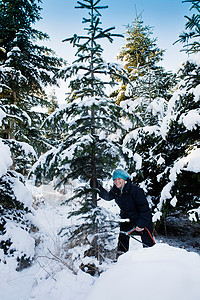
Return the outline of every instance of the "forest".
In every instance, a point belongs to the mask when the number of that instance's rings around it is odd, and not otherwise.
[[[182,50],[188,54],[188,58],[175,74],[161,66],[165,51],[159,48],[151,26],[145,24],[141,14],[135,16],[131,24],[126,26],[126,36],[116,33],[115,27],[104,28],[101,20],[104,10],[109,7],[101,5],[101,0],[81,0],[76,2],[75,9],[82,10],[84,34],[80,36],[73,31],[71,37],[66,37],[62,42],[72,44],[76,58],[71,64],[42,43],[49,39],[49,35],[34,28],[41,18],[42,2],[35,0],[0,0],[0,152],[2,157],[0,163],[0,262],[6,264],[12,258],[14,270],[20,271],[32,265],[36,258],[37,247],[41,247],[41,236],[35,217],[35,211],[45,204],[31,192],[45,186],[52,188],[53,193],[61,195],[60,207],[67,211],[67,222],[60,227],[57,235],[64,240],[59,260],[74,272],[77,268],[96,276],[100,274],[108,261],[113,261],[116,252],[115,235],[118,229],[118,212],[114,206],[114,211],[101,205],[101,201],[96,184],[97,180],[107,189],[111,188],[113,170],[119,167],[125,169],[130,175],[132,181],[143,188],[152,212],[155,238],[158,234],[175,233],[177,229],[167,228],[170,220],[177,219],[184,228],[186,220],[195,237],[199,237],[200,199],[200,142],[199,138],[200,120],[200,1],[192,0],[182,1],[190,4],[190,9],[185,19],[185,27],[176,42],[182,44]],[[118,53],[118,63],[106,62],[103,57],[102,40],[108,40],[112,46],[112,41],[120,37],[124,39],[124,45]],[[66,103],[61,107],[55,94],[47,95],[46,88],[59,85],[60,80],[67,81],[69,92],[66,96]],[[78,255],[74,255],[73,249],[81,249]],[[196,248],[200,247],[197,239]],[[91,264],[89,257],[94,258]]]

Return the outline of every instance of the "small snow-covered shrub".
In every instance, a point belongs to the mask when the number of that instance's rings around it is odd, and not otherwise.
[[[3,175],[0,179],[0,247],[3,251],[3,255],[0,260],[5,263],[8,259],[12,257],[16,260],[16,267],[18,271],[30,265],[31,261],[33,260],[35,243],[33,239],[30,234],[31,229],[33,226],[32,222],[33,216],[31,212],[32,197],[28,190],[25,186],[22,180],[22,177],[15,172],[10,171]]]

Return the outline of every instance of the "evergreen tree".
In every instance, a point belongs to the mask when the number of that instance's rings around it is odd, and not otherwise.
[[[160,97],[165,98],[166,100],[170,98],[169,91],[174,83],[174,75],[170,72],[165,72],[163,68],[156,65],[163,59],[164,50],[159,49],[156,43],[157,39],[151,37],[153,33],[151,26],[145,26],[141,16],[137,16],[131,25],[127,25],[126,38],[126,43],[124,47],[122,47],[118,55],[118,59],[122,61],[125,69],[126,69],[129,75],[129,79],[132,83],[132,85],[122,85],[120,89],[113,94],[117,97],[117,101],[118,103],[125,99],[132,98],[136,99],[141,96],[144,97],[147,95],[150,100]]]
[[[198,88],[200,83],[200,70],[199,63],[195,61],[195,56],[190,61],[186,61],[178,73],[178,77],[179,83],[177,89],[174,94],[169,103],[167,113],[161,126],[165,142],[162,150],[165,161],[164,166],[166,167],[160,177],[165,183],[161,193],[160,202],[158,206],[164,213],[168,213],[176,211],[180,211],[185,213],[192,209],[195,210],[199,208],[199,199],[200,195],[199,182],[200,169],[195,162],[200,152],[199,137],[200,101]],[[186,16],[187,20],[185,27],[187,31],[180,35],[178,42],[183,43],[183,50],[190,54],[199,52],[199,44],[198,40],[199,36],[199,1],[184,1],[192,4],[190,10],[196,9],[196,13],[190,17]]]
[[[12,261],[12,266],[19,270],[29,266],[34,258],[34,254],[35,242],[31,234],[35,225],[33,224],[32,205],[32,197],[25,185],[23,176],[16,172],[11,170],[9,170],[12,165],[11,153],[9,147],[5,144],[4,140],[0,139],[0,151],[1,155],[0,170],[0,235],[1,263],[6,263],[10,258]],[[21,240],[19,244],[19,236]],[[24,248],[23,245],[27,245]]]
[[[198,91],[199,79],[199,67],[196,63],[186,62],[182,69],[179,72],[180,79],[179,88],[170,101],[168,111],[163,121],[162,128],[163,130],[165,127],[165,145],[162,150],[165,161],[165,170],[163,173],[162,177],[165,177],[166,183],[161,194],[161,198],[159,207],[166,211],[170,212],[175,210],[187,212],[191,209],[197,209],[199,206],[199,198],[200,194],[199,183],[199,169],[191,166],[193,158],[195,158],[199,150],[199,128],[200,104]],[[166,189],[169,193],[163,193]]]
[[[39,154],[47,149],[45,142],[44,144],[40,131],[40,126],[47,114],[40,113],[33,108],[38,107],[48,107],[49,103],[44,91],[44,87],[49,84],[56,84],[55,76],[62,64],[62,60],[57,58],[52,50],[42,46],[38,46],[36,42],[47,39],[48,35],[32,28],[35,23],[40,20],[40,12],[41,8],[36,4],[36,1],[11,1],[0,1],[0,45],[4,51],[1,57],[1,68],[3,71],[3,75],[1,78],[1,84],[2,88],[0,94],[0,102],[1,108],[7,115],[2,124],[1,137],[7,139],[7,143],[10,144],[13,155],[13,159],[14,167],[17,167],[18,163],[17,153],[19,149],[23,152],[22,142],[30,145],[35,148],[35,153]],[[28,169],[25,164],[24,172]]]
[[[184,66],[179,72],[177,79],[179,82],[169,102],[164,101],[162,106],[160,102],[153,101],[150,107],[145,111],[148,122],[144,122],[145,119],[137,107],[139,100],[135,100],[131,106],[130,100],[122,101],[123,107],[130,112],[133,111],[133,115],[135,122],[135,127],[126,136],[123,142],[123,148],[126,155],[130,173],[134,174],[134,180],[141,184],[145,190],[155,212],[163,212],[163,218],[172,212],[176,211],[185,213],[192,209],[193,211],[199,207],[199,198],[200,194],[199,185],[199,167],[194,168],[193,159],[199,155],[199,95],[198,91],[199,79],[199,67],[196,63],[186,62]],[[153,112],[153,119],[150,117]]]
[[[129,74],[134,73],[135,69],[136,71],[140,68],[145,66],[154,67],[156,63],[162,59],[164,52],[164,50],[159,49],[156,44],[157,40],[156,38],[151,38],[152,33],[152,27],[148,26],[144,26],[144,23],[142,19],[141,15],[135,18],[131,25],[127,25],[126,35],[126,44],[121,49],[118,55],[118,59],[123,62],[124,66],[127,70]]]
[[[143,185],[152,202],[153,207],[157,205],[163,185],[157,181],[157,176],[160,172],[162,168],[160,163],[163,159],[160,152],[163,146],[163,139],[160,131],[160,127],[167,110],[168,102],[172,95],[176,82],[176,76],[170,72],[166,72],[163,67],[156,65],[161,61],[164,51],[158,48],[156,44],[156,39],[151,38],[152,33],[152,28],[148,26],[144,26],[141,16],[136,18],[132,25],[128,26],[126,44],[119,53],[119,57],[123,62],[129,73],[129,78],[132,84],[124,85],[117,96],[117,102],[120,102],[120,106],[124,108],[125,112],[129,114],[131,121],[129,125],[128,131],[123,141],[123,151],[126,156],[126,160],[130,173],[134,175],[134,180]]]
[[[125,136],[123,140],[123,152],[126,158],[126,161],[129,172],[137,183],[143,187],[150,202],[152,209],[155,208],[159,201],[161,191],[164,185],[164,182],[158,180],[157,176],[159,176],[160,172],[164,171],[163,164],[164,157],[162,153],[164,145],[164,141],[161,132],[161,128],[163,117],[165,116],[167,108],[167,102],[162,99],[155,99],[152,103],[145,106],[141,104],[146,100],[140,98],[131,102],[131,100],[122,101],[121,104],[127,112],[132,115],[132,124],[130,124],[129,132]]]
[[[126,113],[129,113],[131,120],[128,130],[123,140],[123,151],[126,157],[126,161],[129,172],[133,176],[135,181],[143,187],[151,204],[153,210],[159,202],[161,192],[167,181],[166,178],[160,178],[160,174],[165,171],[164,160],[166,155],[163,151],[166,145],[162,135],[161,128],[163,119],[166,115],[168,107],[168,103],[172,96],[177,81],[176,76],[170,72],[166,72],[163,67],[157,65],[161,60],[164,52],[157,47],[156,43],[156,39],[151,39],[152,29],[148,26],[144,26],[142,20],[137,17],[132,25],[127,32],[128,36],[127,43],[122,49],[119,57],[123,62],[129,72],[129,78],[132,83],[122,87],[122,91],[117,96],[117,100]]]
[[[37,41],[46,39],[48,36],[32,28],[36,21],[40,19],[40,8],[35,0],[27,1],[18,0],[16,1],[6,0],[0,2],[0,115],[0,150],[1,154],[0,171],[0,210],[1,214],[0,223],[0,233],[1,237],[0,244],[1,252],[5,254],[5,262],[10,257],[14,257],[18,265],[18,269],[29,265],[34,256],[34,241],[30,235],[32,227],[32,219],[31,212],[32,199],[30,194],[25,186],[25,180],[23,176],[27,174],[36,158],[38,154],[49,148],[41,134],[39,127],[48,114],[36,111],[36,108],[41,107],[45,108],[49,106],[44,90],[45,85],[56,83],[55,75],[61,66],[63,61],[56,57],[51,49],[37,45]],[[30,247],[24,249],[16,240],[15,233],[23,240],[27,242]]]
[[[183,43],[183,50],[181,51],[185,51],[190,54],[194,53],[198,53],[200,50],[200,44],[199,40],[200,36],[199,22],[200,18],[200,1],[198,0],[186,0],[182,2],[185,3],[191,3],[190,11],[195,10],[195,12],[191,17],[187,16],[185,16],[187,20],[186,24],[185,25],[185,31],[180,35],[178,40],[175,42],[179,42]]]
[[[78,242],[90,245],[89,250],[84,255],[94,256],[99,260],[103,260],[104,251],[106,251],[104,244],[104,238],[109,224],[103,223],[102,211],[97,206],[97,189],[96,182],[97,178],[101,180],[106,178],[121,160],[121,149],[118,142],[119,138],[117,133],[122,132],[123,129],[120,123],[120,107],[111,99],[106,96],[105,89],[107,85],[114,85],[116,76],[125,79],[124,71],[117,64],[107,63],[103,60],[102,55],[103,50],[99,42],[100,39],[105,38],[112,42],[114,36],[121,36],[112,33],[113,27],[106,29],[102,29],[100,19],[101,16],[100,11],[108,6],[100,6],[100,1],[84,0],[82,2],[78,1],[78,5],[76,8],[89,10],[89,16],[83,19],[83,23],[87,25],[86,29],[87,35],[80,36],[75,33],[73,37],[63,40],[70,42],[77,50],[76,55],[77,59],[71,65],[66,67],[60,74],[63,79],[71,78],[69,86],[72,90],[67,100],[68,102],[64,108],[56,111],[45,121],[44,128],[50,128],[50,126],[62,131],[55,147],[44,155],[34,167],[34,171],[37,180],[40,180],[42,175],[51,179],[55,176],[58,178],[58,185],[64,184],[73,180],[78,180],[80,188],[74,192],[74,201],[77,201],[77,209],[71,214],[79,217],[79,223],[74,225],[76,230],[73,234],[70,227],[66,232],[72,239],[77,232]],[[93,190],[86,184],[90,179],[93,184]],[[110,75],[111,79],[107,77]]]

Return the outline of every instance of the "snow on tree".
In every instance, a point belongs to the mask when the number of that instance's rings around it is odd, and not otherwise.
[[[187,61],[184,66],[179,72],[180,79],[179,88],[174,94],[170,101],[169,100],[168,110],[161,126],[161,133],[165,141],[165,145],[162,150],[163,156],[165,159],[165,170],[158,178],[166,177],[167,181],[162,191],[159,205],[159,209],[167,209],[171,210],[175,209],[185,211],[199,208],[199,198],[200,194],[199,185],[199,174],[200,170],[199,165],[199,134],[200,118],[199,95],[199,86],[200,82],[196,85],[199,71],[199,66],[192,62]]]
[[[164,212],[163,216],[175,210],[185,212],[197,212],[199,208],[199,198],[200,194],[199,185],[199,167],[195,167],[195,161],[198,166],[199,141],[199,65],[198,61],[188,60],[179,71],[178,74],[169,81],[170,74],[163,72],[161,76],[154,76],[159,67],[154,65],[152,69],[148,64],[141,68],[142,72],[137,72],[133,69],[131,74],[134,81],[132,87],[126,86],[125,95],[128,100],[123,100],[120,104],[128,113],[132,114],[132,124],[128,125],[129,132],[125,137],[123,141],[123,150],[127,157],[127,162],[130,172],[136,181],[142,185],[152,206],[156,213],[154,218],[155,222]],[[193,15],[193,20],[197,29],[198,17]],[[125,56],[127,66],[129,59],[131,64],[130,52],[129,56]],[[164,80],[163,89],[160,89],[162,80]],[[187,1],[195,3],[192,8],[196,7],[196,1]],[[192,43],[191,41],[189,53],[191,51]],[[187,22],[187,28],[191,28]],[[194,218],[198,221],[198,215]],[[173,85],[177,82],[176,86]]]
[[[86,0],[78,3],[77,9],[87,9],[89,12],[89,16],[83,18],[83,22],[86,26],[87,35],[76,35],[63,41],[70,42],[77,50],[76,55],[77,59],[70,65],[65,68],[60,72],[60,76],[65,79],[71,78],[69,85],[71,91],[67,99],[67,104],[61,109],[56,110],[53,114],[48,117],[44,123],[44,128],[53,128],[61,132],[59,140],[55,143],[54,147],[42,156],[32,169],[36,177],[36,182],[40,181],[42,176],[50,179],[57,178],[57,186],[68,183],[73,180],[77,182],[78,188],[74,191],[74,195],[71,200],[77,203],[71,215],[76,218],[74,222],[74,229],[69,228],[63,229],[62,234],[66,234],[68,240],[71,241],[71,245],[76,245],[84,244],[86,248],[81,257],[83,260],[81,264],[81,268],[85,268],[87,257],[91,256],[95,257],[94,266],[90,266],[89,269],[94,268],[98,272],[99,261],[102,262],[106,256],[111,256],[111,251],[108,250],[105,240],[113,240],[113,235],[110,235],[111,227],[114,225],[106,221],[106,212],[96,205],[98,199],[96,185],[96,178],[102,180],[107,178],[115,167],[120,163],[122,151],[119,142],[120,137],[124,129],[120,121],[120,113],[122,109],[117,105],[113,99],[107,97],[105,91],[107,84],[112,86],[116,84],[115,80],[116,76],[120,77],[122,80],[126,80],[125,72],[119,65],[112,63],[107,63],[103,60],[102,55],[103,50],[98,40],[104,38],[112,42],[114,37],[120,35],[112,33],[113,27],[106,29],[101,29],[101,10],[107,8],[107,6],[100,6],[100,1]],[[88,184],[90,179],[94,185],[92,189]],[[69,198],[67,202],[69,204]]]
[[[172,94],[176,81],[175,75],[170,72],[167,72],[161,67],[157,65],[162,59],[164,51],[158,48],[155,38],[151,38],[152,33],[152,28],[148,26],[144,26],[141,16],[137,16],[132,24],[127,26],[127,30],[126,45],[120,51],[118,57],[123,63],[129,74],[129,79],[132,84],[123,85],[121,89],[115,94],[120,105],[126,113],[122,120],[126,125],[127,132],[123,140],[123,152],[126,157],[126,161],[129,172],[135,180],[142,185],[148,196],[149,200],[153,206],[157,205],[162,187],[161,183],[157,181],[156,177],[159,173],[162,159],[160,152],[162,148],[163,139],[160,130],[161,124],[167,110],[168,102]],[[127,116],[129,113],[129,121],[128,123]]]
[[[175,211],[189,212],[198,211],[200,191],[199,188],[199,130],[200,118],[199,95],[199,65],[193,61],[187,61],[177,76],[178,84],[171,98],[168,102],[163,99],[162,102],[158,102],[158,98],[152,101],[149,108],[143,111],[138,109],[141,99],[135,99],[131,105],[131,100],[126,100],[121,102],[125,110],[132,112],[135,121],[133,129],[125,136],[123,143],[123,151],[127,156],[127,160],[130,171],[136,180],[143,186],[154,209],[156,214],[154,220],[159,219],[163,212],[168,213]],[[198,216],[194,218],[198,221]]]
[[[0,261],[5,264],[9,260],[14,260],[13,265],[18,270],[23,268],[29,266],[34,257],[35,240],[30,236],[31,226],[33,229],[32,200],[32,196],[24,184],[23,176],[14,171],[10,171],[9,169],[12,165],[11,153],[9,147],[3,143],[2,139],[0,139],[0,150],[1,154],[0,173],[0,196],[1,194],[0,209],[1,214],[0,221]]]
[[[192,16],[185,16],[187,20],[186,24],[185,25],[185,31],[181,34],[179,35],[179,39],[175,42],[180,42],[184,45],[182,51],[184,51],[188,53],[189,54],[198,53],[200,50],[200,44],[199,39],[200,35],[199,30],[199,13],[200,5],[199,0],[184,0],[183,3],[189,3],[191,4],[190,11],[195,11]]]
[[[160,201],[158,205],[158,210],[169,211],[177,210],[191,213],[196,212],[194,220],[199,221],[199,199],[200,195],[199,182],[200,171],[199,164],[199,150],[200,146],[199,142],[200,116],[200,68],[198,58],[193,54],[183,65],[178,73],[179,83],[177,89],[169,102],[166,115],[161,126],[161,133],[165,141],[165,145],[163,149],[163,153],[165,157],[165,170],[159,177],[160,179],[165,177],[166,183],[161,193]],[[183,43],[183,50],[190,54],[199,52],[198,32],[199,22],[199,12],[200,6],[198,1],[185,1],[192,4],[190,10],[196,9],[196,12],[191,17],[187,17],[186,31],[179,36],[179,42]]]
[[[141,14],[134,19],[131,25],[127,25],[126,36],[126,44],[121,48],[117,57],[122,62],[124,67],[127,71],[129,75],[129,79],[132,83],[132,87],[122,84],[121,88],[112,94],[117,95],[117,99],[118,103],[126,99],[132,98],[136,99],[138,97],[142,96],[144,97],[147,93],[149,99],[154,99],[158,96],[167,99],[170,97],[169,92],[170,88],[173,86],[174,80],[173,75],[169,72],[165,72],[163,68],[157,65],[163,58],[164,50],[160,49],[156,44],[157,40],[156,38],[152,38],[153,30],[151,26],[145,26]]]
[[[117,96],[117,100],[124,109],[130,116],[132,124],[129,121],[128,132],[123,141],[123,151],[127,158],[126,161],[130,172],[136,181],[139,183],[143,182],[143,187],[151,198],[151,202],[157,203],[161,186],[156,179],[156,175],[160,170],[160,161],[162,158],[159,152],[162,147],[162,137],[160,133],[159,127],[167,109],[168,102],[172,94],[173,88],[176,82],[175,76],[170,72],[166,72],[163,67],[157,65],[163,59],[164,50],[159,49],[156,43],[157,39],[151,37],[153,33],[151,26],[145,26],[141,16],[136,17],[133,23],[127,26],[127,31],[126,44],[119,52],[118,57],[123,63],[129,74],[129,79],[132,84],[123,85]]]
[[[199,220],[199,199],[200,195],[199,182],[199,146],[200,104],[199,74],[200,70],[199,65],[199,61],[194,54],[183,65],[177,75],[178,83],[172,97],[168,103],[162,119],[157,125],[160,125],[156,128],[159,138],[155,144],[149,147],[149,170],[154,170],[151,160],[152,156],[159,167],[158,172],[151,176],[151,181],[155,181],[154,195],[157,195],[156,200],[151,197],[154,203],[156,213],[154,217],[155,222],[163,213],[163,218],[168,214],[175,212],[192,214],[194,222]],[[195,20],[195,29],[198,24],[199,17],[199,13],[197,1],[185,1],[193,3],[192,9],[196,8],[198,13],[191,18],[186,18],[190,20],[186,25],[186,28],[194,29],[190,22]],[[198,51],[196,47],[197,43],[197,39],[191,40],[194,36],[192,31],[190,37],[190,44],[182,50],[189,52],[195,52],[190,49]],[[137,139],[135,143],[142,143]],[[179,41],[184,42],[181,37]],[[141,167],[143,162],[141,158]],[[157,189],[157,194],[155,192]]]
[[[1,261],[6,263],[6,259],[15,259],[17,269],[22,268],[29,264],[33,258],[34,254],[34,241],[30,234],[33,224],[33,218],[31,206],[32,202],[32,197],[25,185],[25,180],[23,176],[27,174],[38,155],[49,147],[42,136],[39,127],[48,114],[39,112],[34,108],[42,107],[47,108],[49,104],[43,88],[48,84],[56,84],[56,80],[55,75],[64,62],[61,59],[57,58],[52,50],[42,46],[38,46],[36,43],[49,37],[38,30],[32,28],[36,21],[39,21],[41,8],[37,5],[37,1],[12,1],[8,0],[6,1],[0,1],[0,111],[0,148],[2,156],[0,166],[1,173],[0,178],[1,185],[0,190],[0,209],[1,213],[0,224],[0,241]]]
[[[40,154],[48,149],[41,135],[40,126],[47,114],[35,110],[36,107],[45,108],[50,105],[44,91],[44,87],[48,85],[56,84],[56,80],[55,75],[63,63],[62,59],[57,58],[52,50],[43,46],[38,46],[37,42],[48,39],[48,35],[32,28],[35,23],[40,20],[40,12],[41,8],[37,5],[37,1],[23,1],[1,1],[0,6],[1,13],[0,16],[0,45],[4,50],[0,62],[2,76],[1,77],[0,106],[6,115],[6,118],[2,119],[1,137],[7,139],[7,144],[10,144],[10,148],[13,154],[13,163],[18,169],[19,150],[23,152],[23,148],[19,142],[27,143],[35,148],[30,157],[25,157],[28,162],[27,167],[24,159],[24,172],[25,174],[35,158],[35,154]]]

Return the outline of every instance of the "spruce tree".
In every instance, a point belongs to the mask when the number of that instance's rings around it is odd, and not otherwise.
[[[110,151],[101,151],[100,146],[102,144],[103,149],[110,148],[109,141],[111,134],[121,125],[118,121],[119,113],[120,108],[111,100],[106,97],[105,88],[108,85],[116,85],[114,76],[118,76],[125,80],[126,79],[121,68],[117,65],[113,63],[107,63],[103,60],[102,55],[103,50],[98,42],[98,39],[107,38],[111,43],[114,36],[121,36],[110,32],[114,29],[114,27],[104,30],[100,27],[100,10],[108,7],[106,6],[99,6],[100,1],[84,0],[84,3],[78,2],[79,6],[75,8],[84,8],[89,10],[89,18],[83,18],[83,23],[89,24],[87,30],[87,36],[78,36],[76,33],[72,38],[68,38],[63,41],[69,41],[77,50],[76,54],[77,58],[72,64],[60,72],[60,77],[67,79],[75,75],[75,79],[70,80],[70,84],[71,92],[67,99],[68,103],[64,109],[61,109],[54,113],[46,120],[45,125],[51,123],[56,126],[56,122],[60,122],[58,127],[62,126],[62,136],[68,134],[69,138],[60,138],[66,145],[64,149],[72,144],[79,139],[85,136],[89,143],[90,152],[88,158],[84,163],[89,164],[89,171],[84,168],[80,169],[80,165],[78,161],[74,166],[74,171],[70,170],[70,174],[66,174],[65,178],[63,178],[63,182],[67,181],[68,177],[74,179],[79,177],[85,180],[92,178],[94,181],[94,186],[97,178],[105,178],[108,174],[108,166],[98,170],[98,164],[110,159],[105,159],[96,158],[96,154],[100,157],[106,153],[109,155]],[[110,75],[112,80],[102,79],[100,78],[101,75]],[[96,193],[93,193],[93,202],[96,207]],[[79,156],[81,160],[83,153],[89,153],[84,150]],[[108,138],[108,148],[105,144]],[[114,164],[111,163],[111,170]]]
[[[25,182],[23,176],[16,172],[10,169],[13,163],[10,150],[3,139],[0,138],[0,151],[1,155],[0,172],[0,241],[1,259],[1,263],[7,263],[7,261],[12,260],[12,266],[19,270],[29,266],[34,258],[34,252],[35,242],[31,234],[32,230],[35,226],[33,222],[32,209],[32,196],[25,186]],[[19,244],[18,238],[22,239]]]
[[[187,20],[186,24],[185,25],[185,31],[183,31],[183,33],[179,35],[179,39],[174,43],[180,42],[184,45],[182,51],[186,51],[188,54],[197,53],[200,51],[200,46],[199,37],[200,37],[199,22],[200,0],[186,0],[182,2],[185,3],[190,3],[191,5],[190,10],[196,12],[191,15],[193,16],[185,16]]]
[[[129,79],[132,85],[122,85],[120,89],[115,94],[118,103],[125,99],[143,97],[147,95],[150,100],[160,97],[167,99],[169,99],[169,93],[167,92],[173,85],[174,80],[172,72],[165,72],[164,68],[157,65],[163,59],[164,51],[157,46],[157,38],[152,38],[153,30],[151,26],[145,26],[141,15],[135,18],[131,25],[127,25],[126,36],[126,44],[121,48],[117,57],[123,64],[129,75]]]
[[[135,17],[135,18],[131,25],[127,25],[126,34],[126,42],[125,46],[123,46],[119,52],[118,56],[117,56],[120,61],[122,61],[129,74],[133,73],[133,71],[145,66],[154,67],[156,63],[162,59],[164,52],[164,50],[159,49],[157,45],[157,39],[151,37],[153,33],[151,26],[145,26],[141,15],[140,15]]]
[[[131,123],[123,141],[123,148],[130,174],[134,175],[134,180],[143,185],[144,189],[151,200],[154,207],[157,205],[163,185],[157,181],[157,176],[162,168],[160,163],[163,159],[160,152],[163,146],[163,139],[160,131],[160,127],[167,110],[168,102],[172,95],[176,82],[176,76],[170,72],[166,72],[163,67],[158,65],[162,59],[164,51],[159,48],[156,43],[156,39],[151,37],[153,33],[151,26],[145,26],[141,16],[135,18],[134,22],[128,26],[126,44],[120,51],[118,56],[129,73],[129,78],[131,84],[125,85],[118,91],[117,100],[124,109],[130,115]]]
[[[15,257],[17,268],[19,269],[29,265],[34,256],[34,241],[30,235],[31,230],[33,225],[31,213],[32,198],[28,190],[25,186],[25,180],[23,176],[27,174],[36,158],[42,152],[49,148],[41,134],[40,127],[48,113],[37,112],[36,108],[41,107],[47,108],[49,104],[43,88],[48,84],[55,84],[56,80],[54,76],[62,65],[62,60],[57,58],[52,50],[42,46],[38,46],[36,43],[49,37],[32,27],[36,21],[40,21],[40,8],[35,0],[27,1],[19,0],[15,1],[8,0],[4,1],[0,1],[0,113],[0,150],[1,154],[0,173],[0,210],[1,214],[0,221],[0,247],[5,255],[4,262],[11,257]],[[16,242],[15,234],[16,232],[20,235],[23,241],[31,244],[23,250]],[[30,252],[26,249],[33,249]]]
[[[48,35],[41,32],[33,28],[33,25],[40,20],[40,13],[41,7],[37,5],[37,1],[8,1],[0,1],[0,45],[4,50],[1,59],[1,68],[3,72],[1,79],[2,88],[0,94],[0,99],[1,109],[7,114],[7,118],[3,122],[3,126],[1,132],[1,137],[5,137],[10,145],[13,156],[14,165],[17,167],[18,163],[18,150],[24,151],[23,146],[25,142],[35,148],[35,154],[33,150],[32,156],[38,155],[48,149],[43,141],[40,130],[40,126],[48,114],[39,113],[38,107],[47,107],[50,105],[45,92],[44,87],[48,85],[56,84],[56,80],[54,76],[62,65],[62,59],[57,58],[52,50],[43,46],[38,46],[37,42],[48,39]],[[25,165],[24,173],[27,173],[28,166]]]
[[[62,131],[60,138],[54,148],[45,154],[34,167],[34,172],[38,181],[43,174],[46,178],[52,179],[56,176],[59,185],[68,183],[72,180],[78,180],[80,186],[78,190],[75,190],[73,200],[78,201],[77,208],[71,215],[81,217],[82,223],[75,224],[76,231],[72,232],[70,237],[75,244],[73,238],[79,237],[79,242],[90,245],[90,248],[85,255],[94,256],[99,260],[103,260],[105,248],[105,234],[109,235],[110,225],[102,223],[105,218],[101,208],[97,207],[97,179],[102,180],[108,178],[113,169],[118,165],[121,159],[121,150],[118,133],[124,131],[120,122],[120,107],[111,99],[106,96],[106,86],[116,84],[115,79],[117,75],[125,79],[124,71],[117,64],[105,62],[102,57],[103,50],[98,41],[105,38],[112,42],[114,37],[120,35],[111,33],[114,28],[102,29],[100,19],[101,15],[100,11],[108,7],[106,6],[101,6],[99,1],[85,0],[78,3],[77,9],[85,9],[89,11],[89,16],[83,19],[83,24],[87,25],[85,29],[88,34],[79,36],[75,33],[73,37],[63,40],[71,43],[77,50],[76,55],[76,59],[71,65],[66,67],[60,74],[61,77],[66,79],[70,78],[70,85],[71,91],[67,99],[67,103],[65,107],[56,111],[48,118],[44,124],[44,128],[57,127],[58,126]],[[71,229],[67,229],[65,234],[69,234]],[[93,188],[88,185],[91,180]]]
[[[184,212],[185,213],[192,209],[197,209],[199,206],[199,198],[200,194],[199,183],[199,168],[190,167],[190,163],[198,152],[200,147],[199,142],[199,127],[200,105],[198,89],[200,68],[198,64],[193,62],[186,62],[183,67],[179,71],[180,82],[178,88],[173,97],[170,101],[168,111],[163,121],[161,127],[166,129],[165,132],[162,152],[165,159],[165,169],[162,177],[165,178],[165,186],[163,190],[168,188],[167,197],[162,191],[161,202],[163,206],[159,205],[160,209],[162,207],[163,211],[171,212],[175,210]],[[171,199],[176,199],[175,204]]]
[[[195,212],[197,217],[193,220],[199,221],[198,213],[199,205],[200,190],[199,185],[200,171],[197,158],[199,157],[200,150],[199,137],[200,99],[199,95],[200,73],[200,68],[199,63],[195,56],[191,56],[190,60],[186,61],[178,72],[178,84],[172,98],[170,99],[166,114],[161,125],[161,130],[163,139],[162,156],[164,158],[159,178],[164,184],[159,199],[158,209],[162,211],[164,216],[171,213],[182,213],[186,214],[192,211]],[[189,55],[199,53],[199,44],[198,40],[199,36],[199,1],[192,1],[184,1],[192,4],[190,10],[197,10],[191,17],[186,16],[187,20],[185,27],[186,31],[181,34],[177,42],[183,43],[183,47],[182,51],[186,51]]]

